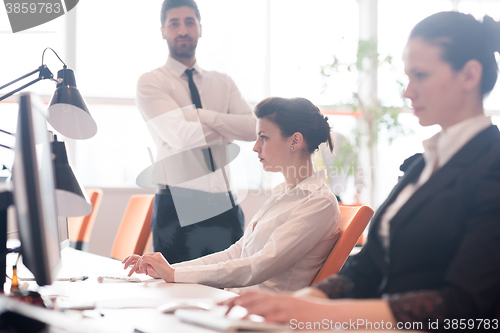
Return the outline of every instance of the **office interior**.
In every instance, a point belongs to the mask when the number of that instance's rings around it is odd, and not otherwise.
[[[405,80],[401,56],[410,29],[425,16],[444,10],[455,10],[481,17],[486,14],[500,21],[500,1],[493,0],[197,0],[202,17],[203,35],[199,42],[197,58],[203,68],[224,72],[231,76],[248,102],[254,107],[261,99],[271,96],[308,98],[328,115],[333,129],[354,142],[353,134],[362,121],[358,112],[352,112],[354,92],[377,98],[383,106],[399,108],[399,118],[405,133],[395,134],[382,127],[377,145],[371,149],[375,152],[375,160],[369,160],[370,150],[365,146],[360,147],[359,162],[365,169],[361,190],[357,189],[354,176],[350,175],[342,199],[346,204],[363,203],[376,209],[394,186],[400,174],[399,167],[406,157],[422,151],[421,141],[440,130],[437,126],[421,128],[401,95]],[[78,86],[98,127],[97,135],[87,140],[63,139],[66,144],[70,163],[81,185],[86,188],[101,188],[104,194],[88,246],[88,252],[108,257],[129,197],[135,194],[153,194],[155,190],[139,188],[136,184],[136,176],[151,164],[148,148],[156,150],[134,101],[137,79],[141,74],[164,65],[169,50],[160,33],[159,10],[162,0],[137,2],[130,0],[81,0],[72,11],[52,21],[20,33],[11,33],[6,11],[0,11],[0,39],[3,45],[0,66],[2,84],[38,67],[44,49],[51,46],[75,73]],[[269,196],[272,188],[283,180],[277,175],[263,172],[250,142],[236,142],[242,150],[231,170],[233,189],[238,192],[247,222]],[[380,65],[375,73],[364,75],[348,68],[356,59],[358,40],[377,39]],[[18,107],[15,96],[0,103],[0,128],[15,133]],[[500,88],[498,84],[485,102],[485,108],[495,124],[500,124]],[[48,102],[55,88],[54,82],[41,81],[27,89]],[[14,158],[12,150],[0,149],[0,163],[10,168]],[[45,61],[54,74],[61,68],[61,62],[52,54],[46,54]],[[344,65],[329,72],[328,67],[335,57]],[[0,143],[14,145],[13,138],[0,134]],[[364,82],[371,82],[370,90],[359,92]],[[2,182],[9,176],[9,170],[0,170]],[[15,231],[16,225],[11,223],[9,231]]]

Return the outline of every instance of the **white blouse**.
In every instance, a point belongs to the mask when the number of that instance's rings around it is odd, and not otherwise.
[[[287,291],[294,291],[310,285],[332,248],[339,235],[341,216],[336,198],[325,184],[326,173],[323,169],[299,183],[295,188],[287,191],[285,182],[272,190],[272,195],[250,222],[242,238],[226,250],[197,259],[172,265],[175,269],[175,282],[199,283],[221,288],[237,288],[257,285],[260,290]]]

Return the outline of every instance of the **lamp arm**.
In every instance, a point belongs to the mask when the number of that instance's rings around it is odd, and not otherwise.
[[[0,96],[0,101],[1,101],[9,97],[17,92],[22,90],[31,85],[41,80],[46,79],[52,79],[53,75],[46,65],[41,65],[39,68],[14,80],[0,87],[0,90],[36,73],[40,73],[38,78],[26,84],[21,87],[14,90],[13,91],[2,96]]]
[[[0,87],[0,90],[11,85],[12,84],[23,79],[32,75],[40,71],[40,68],[39,68],[35,70],[16,79]]]
[[[3,133],[13,136],[14,136],[16,135],[12,133],[4,130],[2,129],[0,129],[0,132]],[[14,148],[1,144],[0,143],[0,147],[8,149],[12,149]]]
[[[26,84],[21,87],[14,90],[9,93],[4,95],[0,97],[0,101],[5,99],[29,86],[43,79],[40,78],[38,78]]]
[[[13,136],[14,136],[16,135],[12,133],[4,130],[2,129],[0,129],[0,132]]]
[[[4,130],[0,129],[0,132],[10,135],[14,136],[16,135],[12,133]],[[1,144],[0,143],[0,147],[2,147],[8,149],[12,149],[14,148]]]

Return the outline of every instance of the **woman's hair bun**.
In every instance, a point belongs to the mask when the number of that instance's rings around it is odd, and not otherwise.
[[[321,143],[326,142],[327,142],[329,146],[331,151],[333,151],[333,144],[331,140],[331,129],[330,125],[328,121],[328,117],[320,113],[318,108],[318,113],[315,113],[316,128],[317,130],[315,137],[315,142],[312,143],[313,146],[318,147]]]
[[[259,118],[266,118],[273,122],[280,129],[282,136],[289,137],[299,131],[304,137],[307,146],[307,150],[310,154],[315,151],[321,143],[327,142],[333,152],[333,143],[330,133],[331,129],[327,117],[323,116],[318,107],[305,98],[291,98],[269,97],[260,102],[255,108],[255,115]]]
[[[491,17],[487,15],[485,16],[484,16],[482,24],[483,24],[485,34],[488,36],[491,44],[490,44],[494,51],[499,52],[500,52],[500,22],[499,22],[495,20]]]

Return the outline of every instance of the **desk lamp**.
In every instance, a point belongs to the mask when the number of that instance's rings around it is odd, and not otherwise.
[[[92,212],[92,205],[85,192],[80,185],[76,178],[68,161],[67,154],[64,142],[57,141],[57,135],[53,135],[50,131],[51,147],[53,156],[54,172],[55,173],[57,209],[58,216],[66,217],[75,216],[86,216]],[[0,129],[0,132],[14,136],[14,134]],[[0,144],[0,148],[14,149],[11,147]],[[3,169],[7,169],[4,165]],[[0,210],[2,210],[1,205]]]
[[[72,216],[86,216],[92,212],[92,205],[89,199],[77,180],[68,161],[67,155],[64,142],[57,141],[57,135],[55,135],[51,144],[52,152],[55,156],[54,161],[54,169],[56,185],[56,190],[57,212],[59,216],[69,217]]]
[[[48,120],[52,127],[65,136],[74,139],[88,139],[94,136],[97,131],[97,126],[90,114],[83,98],[76,87],[76,82],[73,70],[67,68],[67,66],[52,48],[47,48],[43,51],[42,58],[42,64],[39,68],[16,79],[0,87],[0,90],[13,84],[34,74],[39,73],[38,78],[0,97],[1,101],[37,82],[45,79],[49,79],[57,82],[56,90],[51,100],[49,107],[49,116]],[[53,79],[53,74],[44,63],[44,52],[49,49],[52,51],[63,64],[63,69],[59,71],[57,80]]]
[[[74,139],[89,139],[97,133],[97,126],[90,113],[82,96],[76,87],[76,82],[73,70],[68,69],[66,65],[52,48],[46,48],[42,54],[42,64],[39,68],[16,79],[0,87],[0,90],[39,72],[39,77],[0,97],[1,101],[39,81],[47,79],[57,82],[56,89],[49,105],[48,112],[48,121],[54,129],[66,137]],[[58,207],[58,215],[66,217],[73,216],[84,216],[90,214],[92,210],[92,205],[77,180],[68,162],[65,145],[56,138],[52,143],[52,150],[55,156],[54,162],[56,177],[56,192]],[[44,63],[44,53],[50,49],[63,64],[63,69],[58,71],[57,80],[53,78],[53,74]],[[14,134],[2,131],[9,134]]]

